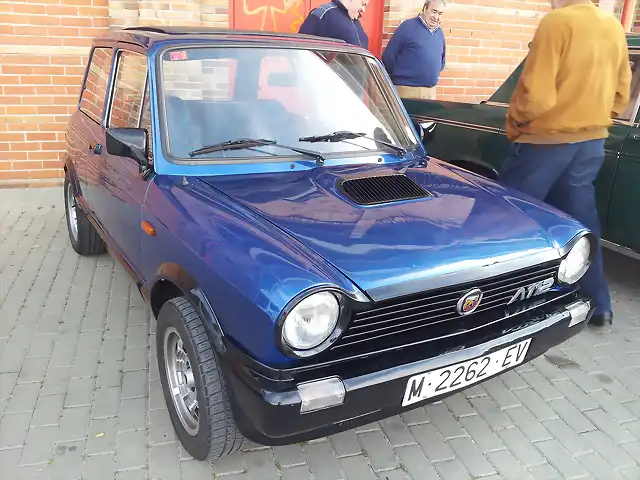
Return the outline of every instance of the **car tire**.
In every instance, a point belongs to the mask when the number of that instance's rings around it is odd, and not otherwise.
[[[239,450],[243,446],[245,439],[236,426],[223,373],[219,365],[210,340],[199,315],[190,301],[183,297],[177,297],[168,301],[161,307],[157,319],[156,343],[159,372],[165,400],[174,429],[180,441],[186,450],[194,459],[211,461]],[[193,406],[194,397],[197,401],[197,415],[189,406]],[[175,390],[179,391],[179,395],[172,395]]]
[[[64,185],[65,209],[66,219],[70,241],[73,248],[79,255],[95,255],[104,253],[106,250],[106,245],[94,227],[90,222],[81,208],[77,203],[74,190],[68,176],[65,176]]]

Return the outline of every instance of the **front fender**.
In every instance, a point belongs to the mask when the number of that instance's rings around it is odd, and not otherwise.
[[[294,360],[279,350],[275,342],[276,322],[283,308],[296,296],[319,286],[330,286],[339,289],[354,300],[364,302],[370,301],[356,285],[324,259],[284,232],[196,178],[191,178],[184,183],[174,177],[158,176],[152,180],[141,218],[154,225],[155,235],[143,237],[143,274],[151,288],[164,280],[173,282],[211,317],[207,322],[227,340],[231,340],[252,358],[268,365],[290,364]],[[219,334],[214,329],[212,338]]]

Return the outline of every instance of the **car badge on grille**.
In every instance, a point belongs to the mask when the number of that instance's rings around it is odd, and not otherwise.
[[[475,288],[465,293],[457,303],[457,312],[461,315],[467,315],[473,313],[477,309],[481,302],[483,296],[483,292],[479,288]]]

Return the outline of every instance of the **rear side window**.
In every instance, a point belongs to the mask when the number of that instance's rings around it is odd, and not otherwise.
[[[104,103],[106,96],[110,73],[111,64],[113,56],[113,49],[105,47],[96,47],[91,57],[86,82],[82,93],[79,109],[95,121],[100,123],[102,119],[104,111]]]
[[[147,75],[147,60],[146,56],[136,53],[128,51],[121,51],[118,55],[118,61],[117,72],[115,80],[113,98],[110,111],[109,126],[120,128],[137,128],[140,122],[141,112],[145,91],[145,86]]]

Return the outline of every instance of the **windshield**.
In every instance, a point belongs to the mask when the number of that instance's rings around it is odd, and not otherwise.
[[[287,49],[236,47],[192,47],[165,51],[160,60],[160,77],[164,117],[165,144],[168,156],[195,162],[220,161],[231,159],[267,160],[273,156],[305,156],[273,145],[267,145],[229,150],[225,149],[190,158],[188,153],[204,146],[241,139],[265,139],[293,147],[311,149],[324,155],[367,152],[372,150],[389,152],[377,140],[409,148],[415,145],[416,139],[410,125],[393,98],[389,96],[381,70],[375,60],[356,54],[298,49]],[[349,131],[362,133],[371,138],[356,138],[333,142],[307,143],[299,138],[329,134],[338,131]]]

